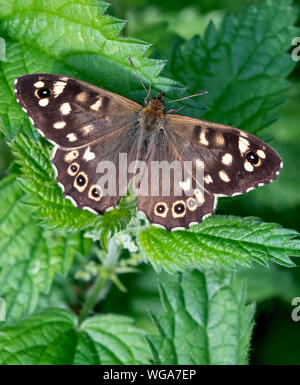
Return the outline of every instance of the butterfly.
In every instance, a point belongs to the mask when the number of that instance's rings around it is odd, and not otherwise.
[[[135,177],[138,209],[143,212],[151,223],[169,230],[185,229],[196,223],[200,223],[215,210],[218,197],[223,196],[229,197],[245,193],[255,188],[272,182],[282,170],[282,161],[279,155],[268,145],[253,135],[233,127],[167,112],[162,93],[141,105],[124,97],[74,78],[51,74],[27,74],[15,80],[15,97],[33,125],[43,137],[54,145],[52,160],[58,183],[67,199],[80,209],[86,209],[94,213],[102,214],[116,206]],[[151,165],[176,164],[184,168],[187,162],[190,166],[184,178],[178,181],[174,178],[168,178],[162,174],[160,168],[155,174]],[[147,194],[139,188],[148,184]],[[161,192],[166,186],[170,185],[168,193]],[[155,193],[151,193],[154,186]]]

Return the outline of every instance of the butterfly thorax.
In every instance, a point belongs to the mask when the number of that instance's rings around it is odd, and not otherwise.
[[[163,100],[163,93],[160,93],[157,98],[152,98],[149,103],[145,106],[141,112],[141,119],[140,119],[143,126],[147,131],[152,131],[162,127],[162,119],[165,113],[165,104]]]

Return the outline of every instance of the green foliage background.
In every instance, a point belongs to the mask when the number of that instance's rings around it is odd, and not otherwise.
[[[147,363],[188,364],[299,363],[300,328],[291,318],[291,299],[299,295],[300,277],[297,258],[300,254],[299,229],[300,200],[299,149],[299,69],[289,53],[292,39],[300,33],[297,24],[297,5],[288,0],[263,0],[246,6],[244,1],[194,0],[184,1],[114,0],[110,8],[101,0],[44,0],[0,0],[0,114],[1,118],[0,165],[0,294],[6,301],[6,322],[0,324],[0,364],[132,364]],[[284,161],[284,169],[276,182],[242,196],[219,201],[217,214],[186,231],[167,232],[150,226],[135,209],[136,200],[130,194],[122,200],[117,208],[101,217],[77,209],[63,197],[54,177],[50,162],[51,146],[38,135],[12,96],[14,78],[27,73],[48,72],[74,76],[143,103],[144,93],[128,60],[129,55],[146,83],[152,82],[153,93],[164,91],[168,100],[205,90],[209,93],[200,99],[185,100],[184,114],[233,125],[260,136],[278,150]]]

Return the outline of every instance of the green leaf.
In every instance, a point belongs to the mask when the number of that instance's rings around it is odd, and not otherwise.
[[[73,314],[65,310],[52,308],[17,322],[6,325],[0,328],[0,365],[15,365],[44,365],[99,364],[146,364],[150,354],[142,331],[135,327],[131,319],[124,317],[106,315],[93,317],[84,322],[77,330],[77,319]]]
[[[293,69],[295,65],[287,52],[291,46],[292,38],[298,34],[298,30],[292,26],[297,18],[297,13],[291,5],[292,1],[288,0],[263,0],[257,6],[249,5],[236,17],[230,13],[224,18],[218,30],[213,23],[209,24],[202,38],[197,36],[181,45],[176,45],[169,61],[168,70],[164,73],[185,85],[189,86],[191,94],[204,90],[209,92],[203,99],[209,108],[203,116],[207,120],[232,125],[253,133],[270,124],[274,119],[274,108],[284,101],[284,91],[289,87],[285,79]]]
[[[81,233],[74,234],[66,233],[62,235],[45,231],[31,215],[31,209],[22,203],[24,193],[17,183],[13,175],[0,182],[0,265],[1,269],[0,276],[0,295],[5,297],[7,308],[7,319],[13,319],[31,313],[36,307],[40,292],[47,293],[50,289],[55,271],[65,275],[69,269],[76,251],[87,251],[90,246],[90,241],[83,239]]]
[[[147,364],[150,356],[148,348],[143,337],[142,331],[136,328],[130,318],[122,316],[112,315],[106,315],[89,318],[81,325],[81,331],[74,364],[94,364],[119,365],[124,364],[128,365],[139,364]]]
[[[151,227],[139,233],[139,243],[144,254],[156,270],[163,268],[171,272],[195,268],[227,267],[231,268],[237,265],[248,266],[255,262],[265,265],[272,261],[285,266],[295,266],[289,257],[294,256],[300,256],[300,240],[292,239],[300,235],[297,231],[282,228],[279,224],[265,223],[254,217],[243,218],[228,216],[215,216],[206,219],[202,224],[191,227],[190,231],[180,231],[168,232],[162,229]]]
[[[105,213],[97,223],[95,226],[95,231],[98,232],[100,231],[100,241],[102,246],[107,253],[108,251],[108,244],[109,240],[114,234],[123,229],[126,228],[132,217],[136,212],[136,198],[129,195],[121,199],[121,200],[116,209]]]
[[[181,365],[194,364],[245,364],[247,360],[250,337],[253,325],[252,320],[254,312],[254,305],[245,305],[245,285],[230,273],[218,272],[212,272],[202,273],[198,271],[193,271],[181,275],[177,277],[164,274],[160,276],[161,300],[165,312],[151,315],[159,331],[159,336],[148,336],[155,364]]]

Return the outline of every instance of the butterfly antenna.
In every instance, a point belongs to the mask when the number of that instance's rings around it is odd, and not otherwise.
[[[200,96],[209,93],[206,91],[199,93],[188,96],[182,98],[169,101],[167,101],[167,103],[171,103],[180,101],[188,99],[194,97]]]
[[[149,96],[151,89],[151,82],[150,85],[149,89],[148,91],[142,80],[139,73],[138,72],[132,61],[130,57],[128,57],[128,59],[135,72],[138,79],[142,85],[144,89],[147,94],[147,98]]]

